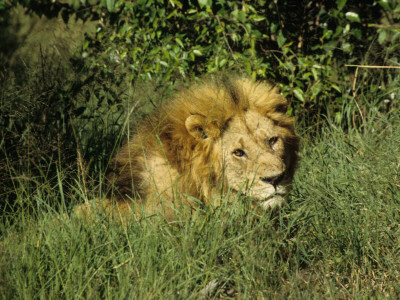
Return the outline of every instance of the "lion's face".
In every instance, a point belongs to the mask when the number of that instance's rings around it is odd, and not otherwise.
[[[221,144],[225,177],[230,188],[235,191],[251,196],[258,204],[265,208],[280,206],[285,202],[285,197],[290,190],[289,186],[292,179],[292,175],[288,168],[288,164],[290,164],[290,155],[286,146],[285,140],[287,133],[287,129],[280,126],[270,119],[254,111],[250,110],[239,116],[235,116],[229,121],[228,126],[221,138]]]

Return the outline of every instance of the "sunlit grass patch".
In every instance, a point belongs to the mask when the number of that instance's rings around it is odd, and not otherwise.
[[[305,137],[301,163],[296,176],[289,204],[277,214],[248,210],[248,203],[239,197],[233,205],[223,202],[220,207],[200,209],[190,217],[179,217],[171,224],[156,216],[122,226],[116,222],[111,222],[100,213],[96,221],[87,222],[78,218],[58,218],[56,212],[46,211],[40,204],[34,216],[28,214],[10,224],[3,224],[0,261],[1,297],[90,298],[114,298],[118,297],[149,298],[183,298],[196,299],[202,295],[248,298],[263,297],[336,297],[370,296],[381,297],[400,294],[399,276],[400,224],[399,204],[400,200],[400,120],[396,118],[384,123],[380,129],[366,134],[357,131],[346,133],[332,126],[325,127],[320,136],[311,141]],[[40,201],[36,196],[31,201]]]

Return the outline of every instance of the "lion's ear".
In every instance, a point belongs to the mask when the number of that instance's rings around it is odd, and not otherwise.
[[[217,138],[220,134],[220,131],[216,125],[212,123],[206,124],[206,119],[204,116],[198,115],[192,115],[187,118],[185,122],[185,126],[190,135],[194,137],[197,140],[203,139],[207,139],[209,137]]]
[[[190,135],[194,137],[197,140],[207,138],[207,136],[204,131],[205,121],[205,117],[204,117],[200,115],[191,115],[186,119],[185,124],[185,126]]]

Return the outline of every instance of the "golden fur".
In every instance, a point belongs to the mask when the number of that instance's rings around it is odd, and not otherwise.
[[[108,185],[107,198],[116,201],[117,207],[124,214],[132,210],[138,215],[142,213],[160,213],[167,218],[173,218],[177,208],[191,208],[196,206],[196,199],[206,204],[217,203],[221,195],[229,189],[251,196],[256,204],[265,208],[282,204],[289,189],[297,161],[298,139],[294,131],[292,118],[286,115],[287,101],[278,93],[278,89],[262,82],[255,82],[245,78],[226,79],[202,82],[180,92],[167,104],[138,127],[137,134],[130,138],[111,162],[107,178]]]

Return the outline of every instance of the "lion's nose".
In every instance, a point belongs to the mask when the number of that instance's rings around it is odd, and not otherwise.
[[[285,173],[284,172],[282,173],[274,176],[266,177],[260,177],[260,180],[266,183],[268,183],[274,186],[275,187],[281,182],[284,177]]]

